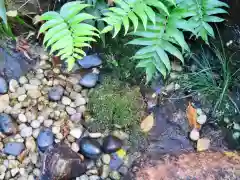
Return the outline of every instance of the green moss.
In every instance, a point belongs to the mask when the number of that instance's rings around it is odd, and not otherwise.
[[[128,86],[121,84],[121,82],[115,79],[107,77],[103,80],[103,84],[93,90],[89,95],[89,101],[88,106],[95,120],[94,123],[97,123],[99,125],[99,129],[113,129],[114,125],[118,125],[123,128],[128,129],[138,124],[141,118],[144,108],[144,103],[140,93],[139,88],[131,88]]]

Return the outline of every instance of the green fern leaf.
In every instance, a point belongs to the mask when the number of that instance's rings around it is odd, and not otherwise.
[[[60,10],[60,13],[54,12],[50,12],[44,13],[41,17],[41,19],[46,21],[41,27],[38,34],[45,33],[44,42],[47,48],[51,46],[50,54],[56,53],[62,60],[66,60],[68,65],[68,70],[71,70],[75,62],[75,60],[81,58],[87,54],[81,48],[88,47],[92,46],[88,43],[96,41],[95,37],[99,37],[99,30],[93,26],[84,22],[88,20],[96,19],[96,17],[86,13],[79,13],[83,9],[90,6],[89,4],[83,4],[79,1],[75,1],[64,4]]]

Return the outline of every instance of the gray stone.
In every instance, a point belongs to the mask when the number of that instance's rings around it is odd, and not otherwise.
[[[128,173],[128,167],[124,166],[121,166],[118,171],[118,172],[124,176],[125,175]]]
[[[104,179],[105,179],[109,176],[110,170],[109,166],[108,165],[104,165],[102,168],[101,178]]]
[[[64,90],[62,86],[58,85],[56,86],[55,86],[48,92],[48,96],[49,100],[53,101],[57,101],[61,100],[62,96],[63,96]]]
[[[100,66],[102,64],[102,60],[100,58],[97,54],[92,54],[94,55],[89,55],[84,57],[84,58],[77,61],[80,66],[85,69],[88,69],[93,67]]]
[[[99,79],[99,74],[93,73],[90,73],[86,74],[81,78],[79,82],[80,84],[81,85],[87,88],[91,88],[94,87]]]

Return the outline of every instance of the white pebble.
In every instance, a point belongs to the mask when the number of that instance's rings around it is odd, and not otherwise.
[[[19,114],[18,116],[18,120],[23,123],[27,122],[27,117],[23,114]]]
[[[19,168],[15,168],[11,169],[11,174],[13,177],[17,175],[16,174],[19,172]]]
[[[20,77],[19,80],[20,84],[24,84],[28,83],[28,79],[24,76]]]
[[[33,174],[38,177],[40,176],[41,172],[39,169],[35,168],[33,171]]]
[[[67,113],[70,115],[76,114],[76,110],[74,108],[67,106],[66,109]]]
[[[62,99],[62,104],[66,105],[70,105],[71,103],[71,99],[65,96],[63,96]]]
[[[27,180],[34,180],[34,176],[33,175],[29,175]]]
[[[20,135],[23,137],[30,137],[32,134],[32,127],[27,127],[23,128],[20,132]]]
[[[17,80],[13,79],[11,79],[9,83],[9,88],[10,92],[16,92],[16,90],[19,85]]]
[[[199,131],[197,129],[193,129],[190,133],[190,139],[193,141],[197,141],[200,137]]]
[[[62,140],[64,138],[62,134],[61,133],[57,133],[59,134],[56,134],[56,138],[60,140]]]
[[[197,117],[197,122],[202,125],[202,124],[206,123],[207,117],[205,114],[201,114],[201,115]]]
[[[49,127],[53,124],[53,120],[49,119],[48,120],[44,120],[44,125],[45,127]]]
[[[0,165],[0,174],[3,173],[5,173],[7,169],[4,165]]]
[[[70,135],[76,138],[77,139],[79,139],[81,137],[83,129],[81,128],[83,127],[77,127],[79,128],[74,128],[70,130]]]
[[[102,137],[102,133],[89,133],[89,137],[94,138],[98,138]]]
[[[33,120],[31,123],[31,127],[35,129],[40,127],[41,123],[37,120]]]
[[[58,134],[60,132],[61,128],[58,126],[54,126],[52,127],[52,131],[54,134]]]
[[[18,98],[19,103],[20,102],[24,101],[27,97],[27,95],[25,93],[24,95],[20,95]]]
[[[72,143],[71,148],[74,152],[78,152],[79,151],[79,147],[77,143],[73,142],[75,143]]]
[[[24,176],[25,174],[26,176],[26,172],[24,168],[19,168],[19,171],[20,175]]]
[[[34,129],[32,134],[35,139],[37,138],[40,132],[40,129]]]

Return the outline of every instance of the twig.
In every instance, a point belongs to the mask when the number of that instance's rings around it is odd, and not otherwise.
[[[18,11],[23,7],[30,1],[32,0],[27,0],[24,4],[20,6],[17,10]]]

